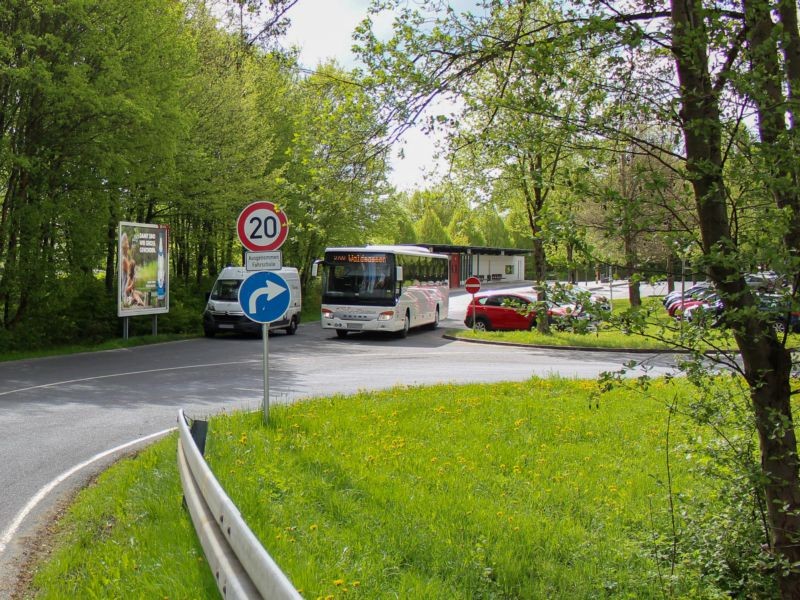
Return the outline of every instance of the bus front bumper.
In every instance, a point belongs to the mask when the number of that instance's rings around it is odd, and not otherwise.
[[[329,329],[344,330],[350,332],[396,332],[403,329],[403,323],[395,319],[380,321],[376,319],[355,321],[336,318],[329,319],[321,318],[322,329]]]

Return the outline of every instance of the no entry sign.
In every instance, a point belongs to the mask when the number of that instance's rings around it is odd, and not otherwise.
[[[469,277],[465,282],[465,288],[467,292],[471,294],[475,294],[479,292],[481,288],[480,280],[476,277]]]

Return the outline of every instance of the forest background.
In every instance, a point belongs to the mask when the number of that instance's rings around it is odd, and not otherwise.
[[[275,202],[289,214],[292,235],[283,248],[285,264],[299,267],[305,288],[309,285],[310,266],[326,246],[424,242],[534,248],[534,237],[549,245],[546,268],[566,272],[581,265],[593,278],[596,263],[624,264],[620,238],[604,222],[599,195],[553,181],[546,186],[555,198],[552,211],[540,210],[542,223],[533,236],[524,181],[488,141],[481,157],[444,144],[440,150],[451,166],[448,176],[424,189],[400,192],[389,185],[390,157],[397,133],[386,119],[386,109],[362,72],[328,61],[311,72],[299,64],[297,49],[281,47],[293,2],[217,2],[160,0],[87,2],[11,0],[0,9],[0,349],[13,350],[106,339],[122,332],[114,307],[117,261],[117,223],[125,221],[170,225],[170,314],[159,317],[160,332],[199,331],[203,297],[220,268],[241,262],[241,248],[235,236],[235,219],[244,206],[259,198]],[[570,177],[581,175],[587,190],[599,179],[611,187],[622,172],[612,164],[601,172],[585,167],[605,150],[571,158]],[[636,248],[642,262],[665,274],[671,254],[657,236],[644,236]],[[436,114],[425,126],[446,125],[455,117]],[[139,329],[149,331],[150,323],[140,318]],[[517,148],[510,146],[508,160],[516,159]]]

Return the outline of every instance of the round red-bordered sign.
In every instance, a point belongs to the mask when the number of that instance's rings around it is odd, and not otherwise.
[[[476,277],[469,277],[465,282],[465,288],[468,293],[474,294],[480,291],[481,287],[480,280]]]
[[[237,231],[240,241],[244,247],[253,252],[263,252],[277,250],[286,240],[289,230],[287,215],[273,203],[265,201],[258,201],[250,204],[241,212],[237,220]]]

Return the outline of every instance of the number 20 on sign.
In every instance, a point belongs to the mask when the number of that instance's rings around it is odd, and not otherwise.
[[[285,213],[280,210],[275,204],[265,201],[258,201],[250,204],[241,212],[237,220],[237,233],[242,244],[249,250],[253,252],[261,252],[277,250],[284,242],[288,234],[288,221]]]

